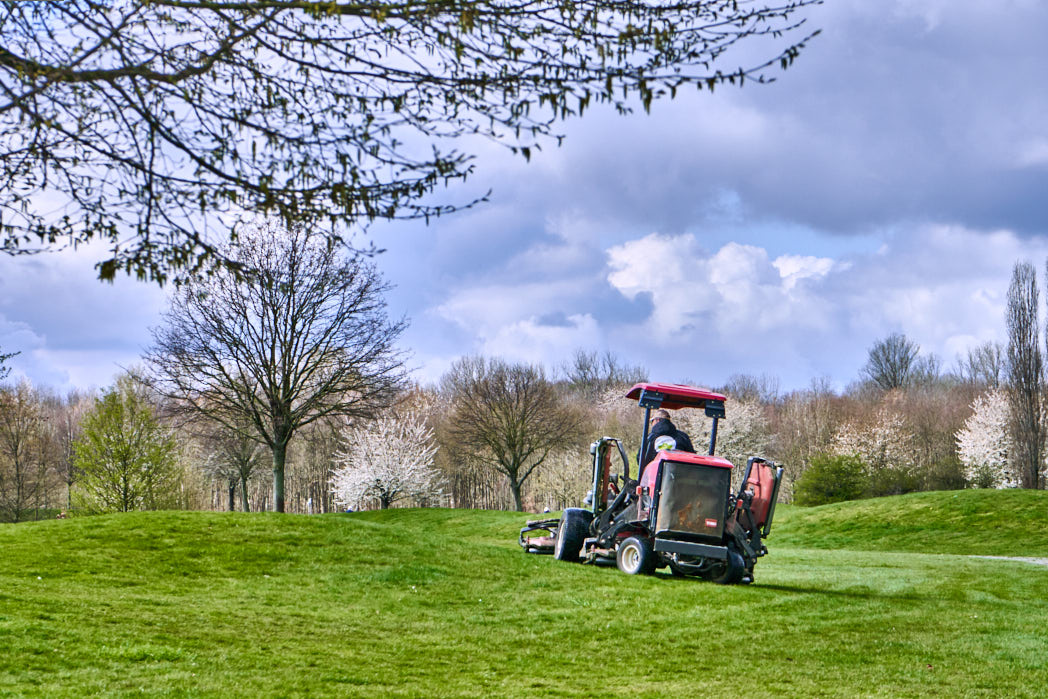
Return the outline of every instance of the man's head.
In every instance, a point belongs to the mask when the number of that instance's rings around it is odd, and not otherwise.
[[[670,416],[668,411],[664,409],[657,409],[651,413],[651,423],[654,424],[661,420],[669,420]]]

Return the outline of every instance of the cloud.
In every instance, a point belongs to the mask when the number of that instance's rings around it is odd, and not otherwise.
[[[1042,167],[1048,165],[1048,138],[1038,137],[1030,140],[1021,145],[1016,160],[1016,166],[1020,168],[1033,168]]]
[[[527,317],[542,317],[553,311],[565,312],[575,303],[584,303],[589,291],[587,280],[577,280],[568,278],[553,282],[517,283],[495,284],[466,288],[455,293],[435,310],[441,317],[475,333],[483,339],[506,325]]]
[[[447,357],[515,344],[502,338],[527,338],[529,357],[560,342],[566,330],[545,330],[551,316],[593,318],[596,346],[675,378],[782,369],[783,379],[805,384],[812,376],[854,377],[870,342],[900,330],[949,361],[973,342],[1003,338],[1003,298],[1015,259],[1041,256],[1048,229],[1048,125],[1048,93],[1030,87],[1040,84],[1048,50],[1040,34],[1048,22],[1048,5],[1028,0],[885,0],[837,0],[812,9],[808,25],[823,31],[774,84],[680,93],[675,100],[655,102],[651,114],[624,118],[601,106],[563,126],[564,146],[543,148],[528,164],[495,147],[480,154],[471,188],[492,190],[492,202],[424,229],[396,229],[385,266],[399,285],[393,303],[415,319],[405,339],[427,356]],[[725,64],[746,63],[763,48],[744,41]],[[545,361],[560,361],[551,348]]]
[[[663,366],[672,369],[668,378],[694,377],[715,384],[734,373],[769,374],[785,377],[787,386],[804,386],[810,378],[827,375],[843,381],[856,377],[870,344],[892,332],[902,332],[950,365],[957,355],[981,342],[1004,339],[1004,311],[1011,268],[1018,259],[1048,256],[1048,239],[1026,239],[1008,231],[985,232],[945,226],[924,226],[889,237],[879,250],[838,259],[793,255],[771,258],[763,247],[730,243],[711,253],[703,250],[692,235],[668,236],[652,234],[609,249],[608,281],[627,298],[643,293],[651,294],[653,309],[648,318],[629,329],[654,347]]]
[[[654,378],[717,384],[735,373],[776,374],[786,387],[805,387],[812,378],[830,376],[841,386],[857,377],[871,343],[893,332],[903,332],[949,365],[957,355],[984,341],[1004,339],[1003,313],[1011,268],[1018,259],[1042,260],[1048,253],[1048,240],[1006,230],[986,231],[951,224],[903,225],[881,233],[877,247],[839,248],[832,254],[771,253],[769,246],[732,241],[711,247],[696,233],[652,233],[609,245],[594,254],[595,239],[585,235],[545,236],[503,265],[487,268],[483,284],[462,281],[447,289],[438,302],[421,315],[409,345],[422,348],[425,380],[434,380],[458,356],[475,352],[559,367],[576,348],[611,350],[627,362],[648,367]],[[432,339],[454,327],[454,339],[438,347]],[[790,244],[775,240],[777,248],[790,248]]]
[[[778,271],[782,279],[784,287],[787,291],[793,289],[797,284],[807,280],[825,277],[837,265],[832,259],[801,255],[782,255],[774,260],[772,264]]]
[[[750,333],[775,331],[785,327],[819,327],[822,323],[819,314],[811,312],[823,304],[809,289],[809,282],[826,276],[835,266],[831,259],[791,255],[772,260],[764,248],[736,243],[727,244],[711,255],[704,253],[691,233],[674,237],[653,234],[610,249],[608,281],[629,299],[643,293],[653,298],[653,313],[643,326],[643,333],[666,343],[683,333],[703,333],[744,341]]]
[[[903,332],[950,364],[957,354],[979,342],[1002,339],[1004,298],[1012,264],[1023,255],[1048,253],[1048,242],[1025,240],[1011,231],[985,232],[945,226],[923,226],[889,235],[877,250],[843,254],[835,257],[792,254],[771,255],[763,246],[731,242],[708,251],[694,234],[666,235],[653,233],[607,247],[603,265],[593,265],[594,273],[570,275],[563,270],[540,282],[518,283],[514,277],[543,276],[527,264],[540,265],[549,251],[518,257],[513,280],[452,290],[432,314],[463,334],[458,354],[476,352],[557,367],[577,348],[613,350],[626,361],[647,366],[656,378],[674,380],[692,379],[715,385],[735,373],[778,374],[789,388],[804,386],[813,377],[832,376],[842,383],[856,376],[870,344],[892,332]],[[430,373],[453,360],[452,354],[425,358]],[[610,297],[597,292],[602,285],[614,292]]]
[[[602,345],[602,333],[595,319],[587,314],[578,315],[574,314],[565,318],[565,322],[545,323],[539,318],[531,317],[500,327],[492,336],[484,339],[480,353],[490,356],[497,356],[516,361],[543,365],[553,370],[568,360],[577,348],[591,349]]]
[[[899,222],[960,224],[979,231],[1007,227],[1023,235],[1048,233],[1048,209],[1041,194],[1048,185],[1048,170],[1039,166],[1048,132],[1043,116],[1048,110],[1048,93],[1029,87],[1040,83],[1048,52],[1039,30],[1048,24],[1048,4],[1027,2],[867,2],[863,0],[837,0],[811,11],[810,24],[823,30],[792,67],[770,85],[681,93],[676,100],[655,103],[652,114],[626,119],[599,110],[584,121],[567,123],[565,147],[545,152],[539,159],[557,161],[542,171],[543,188],[528,184],[528,201],[541,201],[543,211],[582,210],[614,230],[643,228],[669,234],[707,232],[719,219],[724,192],[735,199],[735,208],[748,225],[768,221],[801,225],[834,235],[866,233]],[[496,193],[519,185],[495,182]]]
[[[166,290],[121,277],[112,284],[98,282],[92,263],[102,255],[100,247],[95,245],[29,257],[0,257],[0,347],[5,353],[17,351],[22,353],[8,362],[14,376],[30,378],[35,384],[64,391],[74,388],[102,387],[109,384],[122,367],[129,367],[137,362],[143,348],[150,343],[148,327],[158,324],[160,312],[166,302]]]
[[[652,114],[623,118],[602,105],[557,129],[567,135],[562,148],[549,143],[527,163],[497,145],[482,145],[472,179],[434,194],[442,202],[466,202],[491,188],[490,202],[431,223],[375,224],[372,237],[387,252],[376,261],[396,287],[388,296],[391,316],[409,315],[413,323],[402,339],[425,378],[435,379],[459,356],[482,351],[556,367],[575,346],[615,352],[626,362],[648,366],[654,378],[717,383],[733,373],[776,373],[786,386],[804,386],[813,377],[828,375],[843,383],[857,376],[869,344],[891,332],[902,331],[947,362],[974,343],[1004,338],[1003,309],[1012,264],[1023,257],[1041,265],[1048,248],[1048,92],[1039,89],[1048,59],[1048,4],[1026,0],[836,0],[811,9],[809,26],[823,31],[774,84],[679,93],[676,100],[655,102]],[[115,286],[98,284],[82,249],[73,264],[63,255],[17,260],[0,257],[0,348],[24,352],[13,364],[57,384],[109,375],[146,345],[164,302],[163,291],[123,280]],[[744,41],[723,67],[745,63],[764,47]]]

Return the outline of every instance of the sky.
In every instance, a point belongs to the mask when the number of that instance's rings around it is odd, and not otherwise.
[[[1048,41],[1048,4],[1034,0],[831,0],[809,12],[808,22],[823,32],[773,84],[682,93],[628,118],[598,109],[562,125],[563,145],[548,144],[528,162],[491,143],[479,147],[473,179],[438,194],[453,202],[492,190],[487,203],[431,222],[375,224],[369,235],[384,251],[375,262],[391,284],[389,312],[412,323],[401,339],[418,381],[434,383],[456,359],[472,353],[543,365],[554,373],[578,350],[612,352],[625,364],[644,366],[652,380],[720,386],[735,374],[775,377],[783,390],[801,389],[823,377],[840,389],[858,379],[872,343],[901,331],[948,367],[970,348],[988,341],[1005,341],[1004,308],[1012,268],[1019,259],[1034,263],[1043,287],[1048,245]],[[85,249],[31,257],[0,257],[0,351],[22,353],[8,362],[13,376],[61,391],[107,387],[118,372],[137,363],[166,303],[166,290],[127,279],[108,285],[94,279],[98,251]]]

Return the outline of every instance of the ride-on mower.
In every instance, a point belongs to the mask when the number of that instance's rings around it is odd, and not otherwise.
[[[621,440],[605,436],[590,445],[593,462],[592,489],[585,500],[586,508],[566,508],[560,518],[529,521],[520,533],[519,542],[526,552],[551,554],[562,561],[617,565],[626,574],[649,574],[667,565],[675,575],[689,575],[723,584],[752,583],[755,560],[768,552],[763,540],[768,537],[784,469],[756,455],[748,460],[738,492],[731,492],[732,463],[715,455],[718,421],[725,416],[725,396],[702,389],[672,384],[641,383],[632,387],[625,397],[636,400],[644,411],[644,425],[638,464],[646,451],[652,410],[703,409],[712,422],[708,455],[669,449],[661,451],[631,480],[630,463]],[[621,462],[621,475],[612,471],[615,453]]]

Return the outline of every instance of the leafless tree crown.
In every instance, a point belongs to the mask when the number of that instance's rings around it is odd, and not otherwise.
[[[913,380],[915,370],[918,366],[919,346],[901,333],[892,333],[887,338],[875,342],[869,351],[867,363],[862,373],[883,390],[889,390],[906,387]]]
[[[273,450],[275,480],[279,480],[288,443],[299,429],[330,416],[368,417],[394,400],[404,377],[403,354],[394,346],[407,321],[388,321],[383,293],[388,289],[373,265],[363,259],[346,257],[342,250],[300,226],[288,230],[270,221],[246,232],[228,254],[241,265],[254,271],[247,280],[226,269],[189,283],[175,293],[161,325],[153,331],[154,344],[146,356],[155,386],[166,396],[176,400],[189,415],[218,423],[235,432],[246,431]]]
[[[518,510],[522,508],[521,487],[544,462],[553,450],[575,441],[579,423],[573,413],[567,409],[541,368],[524,364],[510,364],[502,360],[468,357],[456,362],[443,379],[442,388],[451,398],[453,406],[449,435],[452,448],[458,450],[506,476]]]

